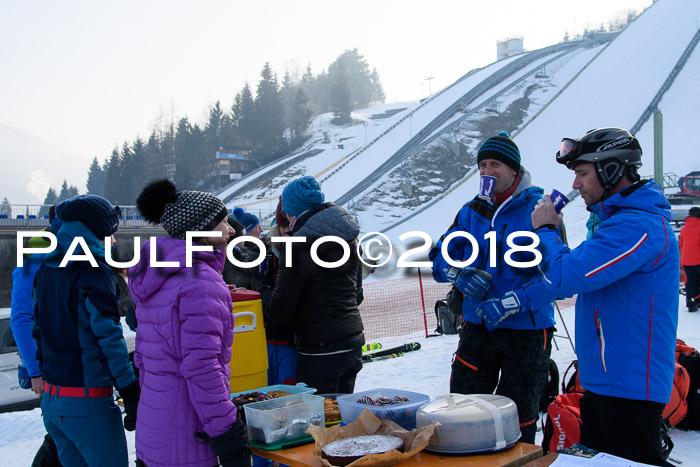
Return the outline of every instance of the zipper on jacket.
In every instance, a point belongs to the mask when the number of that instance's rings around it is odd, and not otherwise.
[[[595,316],[594,315],[596,325],[596,329],[600,344],[600,352],[601,362],[603,367],[604,373],[607,373],[605,359],[605,342],[601,319],[599,316],[600,311],[596,311]]]

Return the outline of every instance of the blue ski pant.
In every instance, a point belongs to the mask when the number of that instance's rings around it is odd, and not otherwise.
[[[288,345],[282,345],[267,343],[268,363],[268,385],[284,384],[291,385],[296,385],[296,380],[295,375],[297,360],[297,351]]]
[[[42,397],[41,406],[43,419],[46,430],[55,442],[61,464],[65,466],[128,466],[128,452],[121,411],[112,397],[87,398],[50,395],[44,391]]]

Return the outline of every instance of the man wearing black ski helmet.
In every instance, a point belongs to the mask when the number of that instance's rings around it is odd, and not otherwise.
[[[634,135],[626,129],[610,127],[591,130],[578,139],[568,138],[563,138],[560,149],[556,155],[557,162],[572,170],[581,162],[591,162],[599,183],[603,190],[603,197],[594,202],[602,201],[611,195],[611,193],[626,176],[630,184],[639,181],[640,177],[637,171],[642,165],[641,159],[642,151],[640,144]],[[586,198],[582,192],[582,197]]]
[[[581,430],[580,443],[590,448],[647,464],[664,465],[662,437],[662,415],[673,389],[678,308],[679,255],[677,242],[670,225],[671,211],[662,189],[652,180],[641,180],[637,172],[641,164],[641,146],[629,131],[618,128],[602,128],[590,131],[578,139],[564,139],[555,159],[575,172],[573,188],[578,190],[590,211],[600,219],[600,224],[591,237],[572,250],[565,244],[556,228],[561,221],[561,215],[555,211],[549,196],[532,213],[532,226],[540,241],[538,248],[543,255],[539,267],[548,291],[562,298],[576,295],[576,347],[579,366],[579,379],[586,392],[580,399]]]

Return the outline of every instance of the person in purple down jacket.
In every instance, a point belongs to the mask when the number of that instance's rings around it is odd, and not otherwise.
[[[210,467],[219,463],[225,466],[251,466],[251,452],[244,423],[237,416],[236,408],[229,398],[230,361],[234,322],[230,293],[221,276],[228,237],[234,233],[226,221],[227,209],[219,199],[209,193],[194,191],[179,191],[169,180],[155,180],[145,187],[137,199],[137,207],[145,219],[163,227],[169,236],[145,241],[141,248],[139,263],[129,270],[129,285],[135,302],[138,325],[135,353],[135,363],[140,372],[141,394],[136,430],[137,465],[166,466]],[[197,237],[188,242],[186,232],[220,231],[221,236]],[[152,264],[152,241],[156,242],[156,260],[162,263]],[[193,249],[191,266],[186,266],[187,248]]]

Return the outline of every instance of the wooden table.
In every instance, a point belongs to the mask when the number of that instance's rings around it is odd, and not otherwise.
[[[555,452],[556,453],[551,453],[537,459],[527,464],[525,464],[529,467],[546,467],[551,465],[557,458],[559,454]]]
[[[486,467],[503,466],[514,467],[523,465],[542,456],[542,450],[540,446],[520,442],[506,450],[494,453],[465,456],[445,456],[422,451],[399,465],[405,467],[428,466],[473,466]],[[314,457],[313,452],[315,447],[314,442],[303,446],[283,450],[269,451],[253,448],[253,454],[294,467],[322,467],[321,463]]]

